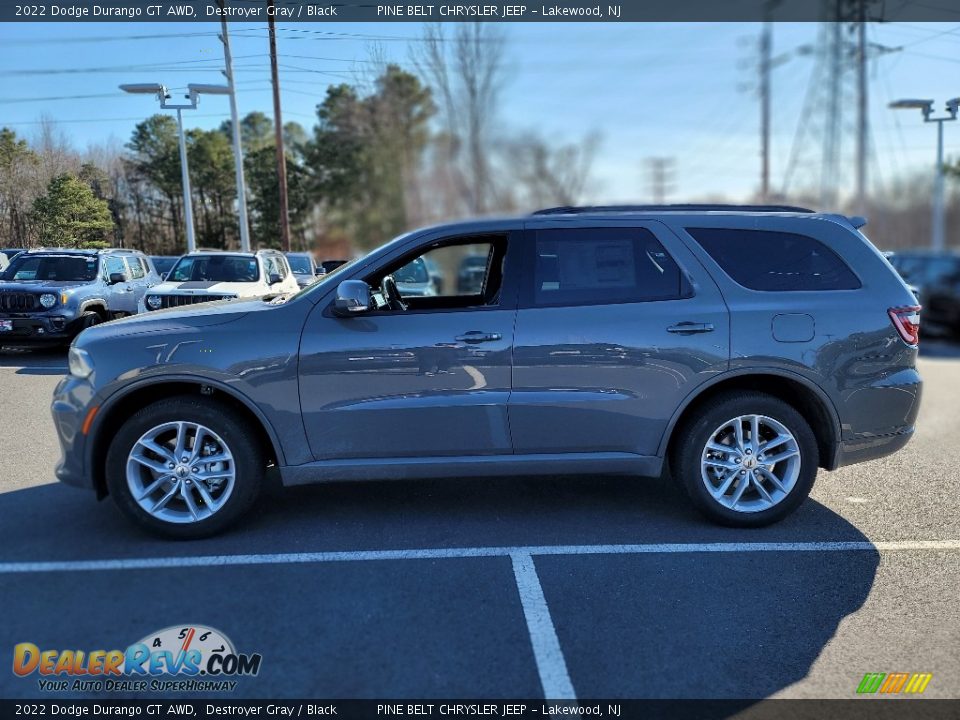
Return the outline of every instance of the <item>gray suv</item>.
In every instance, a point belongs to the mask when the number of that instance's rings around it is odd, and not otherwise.
[[[23,252],[15,256],[0,275],[0,346],[25,346],[67,344],[81,331],[97,323],[137,313],[139,303],[147,289],[160,282],[150,259],[142,253],[132,250],[96,250],[43,249]]]
[[[219,531],[254,506],[268,470],[288,485],[340,480],[576,473],[657,476],[668,466],[697,508],[714,521],[734,526],[760,526],[782,519],[805,501],[818,471],[889,455],[905,445],[913,433],[922,388],[916,367],[919,313],[914,297],[887,261],[857,229],[862,221],[785,207],[638,206],[554,209],[519,218],[480,220],[440,226],[402,236],[297,294],[159,311],[89,329],[78,336],[69,354],[70,374],[56,388],[52,409],[63,452],[55,473],[61,481],[111,496],[132,521],[168,537],[199,537]],[[453,277],[467,257],[486,257],[479,282],[429,295],[406,295],[392,274],[418,258]]]

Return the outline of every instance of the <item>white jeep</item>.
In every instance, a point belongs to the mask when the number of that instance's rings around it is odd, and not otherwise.
[[[154,287],[144,296],[142,310],[149,311],[213,301],[295,293],[300,289],[295,276],[283,254],[273,250],[261,250],[256,252],[199,251],[183,255],[169,272],[164,282]]]

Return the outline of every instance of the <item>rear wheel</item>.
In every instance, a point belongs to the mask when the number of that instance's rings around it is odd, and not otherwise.
[[[265,461],[256,432],[245,422],[231,416],[229,407],[203,398],[179,397],[157,402],[137,412],[118,432],[108,451],[106,472],[109,491],[122,511],[135,522],[154,533],[173,538],[200,538],[220,532],[250,508],[260,491],[263,480]]]
[[[697,508],[711,520],[725,525],[745,527],[758,527],[779,521],[795,510],[809,494],[815,478],[819,461],[816,439],[808,423],[792,406],[774,397],[759,392],[721,396],[707,403],[679,432],[672,458],[674,473]]]

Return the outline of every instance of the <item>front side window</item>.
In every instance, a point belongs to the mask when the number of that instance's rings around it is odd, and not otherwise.
[[[108,280],[112,274],[120,274],[128,277],[128,269],[123,259],[118,257],[107,257],[105,261],[105,269]]]
[[[746,288],[762,291],[814,291],[858,289],[861,285],[858,278],[840,257],[823,243],[811,237],[794,233],[726,228],[687,228],[687,232],[699,243],[728,276]]]
[[[447,309],[498,305],[504,276],[507,245],[506,237],[485,237],[437,243],[416,256],[406,258],[367,279],[376,297],[385,275],[390,275],[395,282],[398,293],[410,309]]]
[[[536,252],[533,276],[535,305],[563,305],[657,301],[690,297],[691,290],[688,282],[677,264],[651,232],[643,228],[580,228],[540,230],[536,234]]]
[[[189,255],[181,258],[167,276],[167,280],[173,282],[203,281],[214,282],[256,282],[259,278],[259,270],[256,258],[242,255]]]
[[[95,257],[62,255],[32,255],[24,253],[17,256],[0,276],[5,281],[65,281],[82,282],[96,280],[98,268],[98,262]]]

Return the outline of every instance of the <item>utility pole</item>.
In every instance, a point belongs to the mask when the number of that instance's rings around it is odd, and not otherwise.
[[[238,207],[238,216],[241,250],[247,252],[251,250],[247,209],[240,127],[236,99],[236,94],[232,66],[232,58],[229,41],[226,14],[221,14],[221,32],[220,39],[224,45],[225,74],[230,91],[229,96],[231,115],[233,152],[234,152]],[[225,9],[225,0],[217,0],[221,10]]]
[[[770,129],[771,107],[771,81],[772,23],[769,18],[770,12],[768,3],[766,7],[766,17],[760,39],[760,78],[761,130],[761,153],[762,157],[761,176],[761,201],[765,203],[769,201],[770,189]]]
[[[288,207],[288,195],[282,119],[275,30],[274,8],[274,0],[268,0],[268,26],[273,96],[275,143],[279,196],[279,218],[281,247],[284,252],[289,252],[291,248]]]
[[[867,0],[859,0],[857,10],[856,30],[857,34],[857,49],[856,53],[857,71],[857,120],[855,205],[857,213],[863,216],[867,213],[866,209],[868,145],[868,98],[866,20],[866,10]]]
[[[646,159],[648,170],[651,196],[654,204],[663,204],[669,191],[672,189],[672,178],[674,158],[670,157],[651,157]]]

